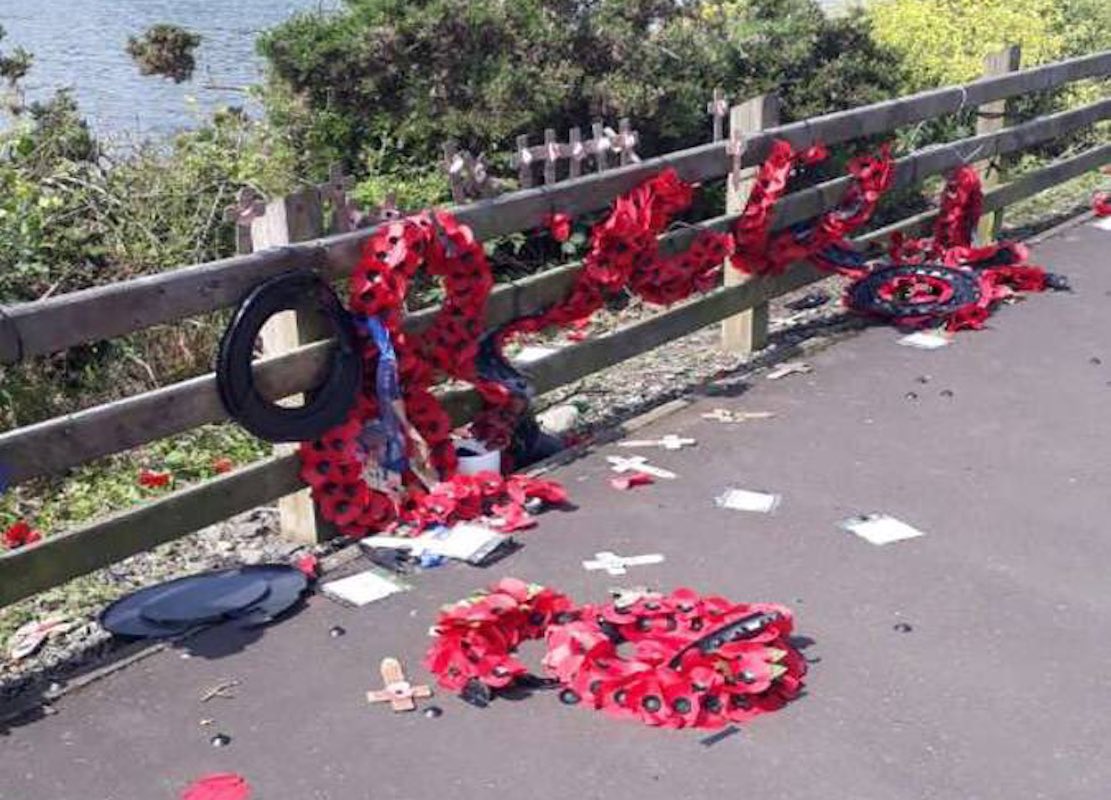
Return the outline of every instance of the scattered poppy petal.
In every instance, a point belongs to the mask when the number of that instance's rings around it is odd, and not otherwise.
[[[181,800],[246,800],[250,797],[252,790],[249,784],[242,776],[232,773],[219,773],[202,777],[185,788],[181,796]]]
[[[648,485],[654,483],[652,476],[642,472],[633,472],[628,474],[611,478],[609,483],[616,489],[625,491],[638,486]]]

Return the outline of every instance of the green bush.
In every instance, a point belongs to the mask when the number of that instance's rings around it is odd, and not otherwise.
[[[984,57],[1014,43],[1022,47],[1024,65],[1031,66],[1054,61],[1111,47],[1111,5],[1103,0],[872,0],[867,8],[877,40],[903,54],[908,66],[905,87],[910,90],[973,80],[982,75]]]
[[[443,142],[453,138],[474,152],[507,152],[516,135],[580,126],[598,118],[632,117],[641,137],[641,152],[656,153],[705,142],[709,126],[705,106],[714,87],[722,86],[736,99],[774,90],[784,95],[787,117],[802,117],[892,96],[899,81],[898,58],[872,42],[866,20],[858,14],[830,20],[813,0],[754,0],[744,3],[707,3],[684,0],[518,0],[345,0],[341,12],[302,14],[262,36],[259,45],[271,68],[267,99],[270,118],[311,171],[321,172],[330,163],[345,163],[349,169],[364,169],[368,154],[373,152],[377,174],[400,177],[438,162]]]

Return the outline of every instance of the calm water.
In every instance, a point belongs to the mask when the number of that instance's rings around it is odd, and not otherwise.
[[[240,86],[258,81],[261,66],[253,47],[257,33],[280,22],[296,11],[334,8],[339,0],[147,0],[0,0],[0,23],[7,32],[0,48],[24,47],[35,55],[35,65],[25,81],[30,98],[40,97],[58,87],[73,87],[87,116],[100,133],[157,135],[190,125],[206,110],[229,104],[246,104],[243,93],[205,88],[205,84]],[[177,23],[204,37],[196,53],[198,65],[193,80],[179,85],[159,77],[143,77],[124,50],[129,35],[137,35],[154,23]]]

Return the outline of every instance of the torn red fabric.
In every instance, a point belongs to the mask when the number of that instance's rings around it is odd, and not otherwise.
[[[143,469],[139,472],[138,481],[141,486],[149,488],[160,488],[168,486],[171,482],[172,478],[172,473],[168,471],[158,472],[147,469]]]
[[[232,773],[219,773],[202,777],[185,788],[181,796],[181,800],[248,800],[252,792],[251,786],[242,776]]]
[[[649,485],[654,483],[652,476],[642,472],[632,472],[625,475],[614,477],[610,479],[610,484],[616,489],[624,491],[639,486]]]
[[[32,528],[26,521],[22,520],[16,522],[7,528],[2,535],[2,541],[5,548],[11,550],[17,549],[39,541],[43,538],[40,533]]]

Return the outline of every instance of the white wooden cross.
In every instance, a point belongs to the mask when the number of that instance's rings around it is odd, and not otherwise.
[[[722,89],[718,88],[713,91],[713,99],[707,105],[707,113],[713,117],[713,141],[720,141],[723,137],[723,127],[724,119],[729,115],[729,107],[727,97],[725,93]]]
[[[664,562],[664,556],[658,553],[633,556],[619,556],[609,551],[595,553],[595,559],[583,561],[583,567],[589,571],[605,570],[611,576],[623,575],[627,573],[627,567],[656,564]]]
[[[675,473],[648,464],[646,458],[642,456],[631,457],[627,458],[618,456],[608,456],[607,458],[612,470],[618,473],[633,472],[638,471],[662,479],[673,479],[677,477]]]
[[[661,447],[667,450],[679,450],[686,446],[692,446],[697,443],[695,439],[681,437],[673,434],[669,434],[658,440],[628,440],[619,442],[617,446],[626,447]]]
[[[726,423],[743,422],[756,419],[769,419],[775,416],[775,412],[753,412],[739,411],[735,412],[724,409],[718,408],[710,413],[704,413],[701,415],[703,419],[712,420]]]

